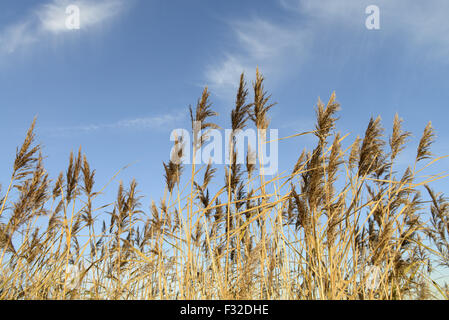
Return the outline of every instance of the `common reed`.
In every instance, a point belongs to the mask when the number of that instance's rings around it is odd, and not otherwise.
[[[395,116],[391,135],[387,138],[379,117],[370,119],[363,137],[354,137],[337,131],[339,105],[333,92],[326,104],[318,100],[316,108],[316,126],[308,132],[295,134],[288,139],[307,134],[314,135],[317,140],[315,148],[301,151],[291,169],[271,177],[265,176],[256,161],[260,156],[253,150],[266,142],[264,132],[269,126],[268,112],[276,105],[264,90],[264,79],[258,69],[251,96],[242,73],[240,77],[234,108],[231,112],[230,162],[224,168],[222,177],[218,165],[191,166],[190,177],[181,161],[186,146],[183,137],[177,137],[173,154],[164,165],[165,196],[145,210],[136,179],[127,186],[119,182],[115,202],[96,206],[104,189],[95,185],[95,174],[82,150],[70,155],[67,169],[54,180],[50,179],[44,167],[41,145],[35,142],[34,119],[23,143],[17,150],[8,187],[0,197],[0,299],[332,299],[343,300],[366,299],[449,299],[447,288],[433,279],[435,267],[445,273],[449,265],[449,203],[443,194],[435,193],[430,185],[433,181],[444,178],[443,174],[421,176],[421,172],[443,157],[433,157],[430,150],[436,135],[429,121],[418,144],[414,162],[404,169],[396,164],[397,157],[405,148],[412,134],[402,129],[403,120]],[[195,109],[190,107],[193,137],[193,155],[205,142],[210,129],[220,128],[211,120],[217,114],[213,111],[209,90],[205,87]],[[251,125],[260,131],[259,146],[247,146],[245,164],[237,163],[237,155],[246,151],[237,149],[236,138],[239,131]]]

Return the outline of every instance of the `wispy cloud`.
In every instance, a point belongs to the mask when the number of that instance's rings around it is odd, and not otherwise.
[[[86,134],[96,132],[102,130],[124,130],[128,129],[135,130],[160,130],[169,126],[171,127],[184,118],[184,113],[170,113],[161,115],[120,120],[112,123],[90,124],[84,124],[76,126],[72,126],[52,128],[45,129],[46,132],[55,135],[59,135],[78,134],[82,133]]]
[[[309,18],[319,19],[322,23],[324,19],[329,23],[333,23],[338,19],[347,18],[339,22],[345,24],[352,23],[361,20],[356,17],[363,18],[360,13],[363,14],[367,5],[373,4],[372,0],[367,1],[363,0],[341,0],[337,1],[333,0],[322,0],[318,1],[312,0],[279,0],[280,5],[286,10],[295,11],[300,14],[307,16]],[[352,17],[352,19],[347,19],[348,17]]]
[[[206,67],[205,77],[208,84],[219,94],[227,94],[230,89],[234,89],[239,76],[241,72],[245,72],[251,80],[251,75],[257,66],[262,68],[265,75],[269,75],[273,80],[279,72],[285,71],[287,65],[294,59],[296,63],[301,63],[307,53],[304,49],[309,40],[309,35],[307,30],[302,29],[296,25],[283,25],[256,17],[245,21],[231,21],[230,26],[235,37],[235,41],[240,50],[226,52],[221,60],[214,64]]]
[[[38,41],[36,35],[29,31],[33,28],[30,27],[31,23],[27,21],[11,25],[5,28],[0,34],[0,52],[7,53],[12,53],[18,48],[24,46],[29,45]]]
[[[373,4],[373,0],[278,0],[279,6],[289,18],[281,21],[272,21],[263,17],[253,17],[240,21],[231,21],[229,28],[234,36],[229,46],[223,49],[226,53],[215,62],[206,66],[205,75],[207,83],[219,93],[229,94],[237,82],[239,74],[243,71],[253,73],[256,66],[260,66],[270,79],[280,79],[293,71],[297,72],[308,58],[312,56],[315,50],[319,50],[318,40],[335,32],[342,32],[347,41],[357,41],[357,36],[369,31],[365,27],[366,7]],[[398,39],[397,43],[407,47],[409,53],[440,60],[443,64],[449,62],[449,20],[447,16],[449,9],[449,0],[429,0],[424,3],[405,0],[378,0],[374,3],[379,6],[381,11],[381,33],[387,37]]]
[[[318,1],[312,0],[279,0],[281,5],[286,9],[295,11],[299,14],[310,18],[321,25],[329,25],[350,26],[353,32],[363,32],[364,13],[367,6],[375,4],[380,8],[381,32],[386,36],[393,36],[399,38],[413,52],[421,54],[425,52],[445,63],[449,62],[449,20],[447,16],[449,9],[449,2],[445,0],[429,0],[424,2],[420,1],[398,0],[393,1],[389,0],[362,0],[358,1],[350,0],[322,0]]]
[[[243,64],[245,59],[236,55],[231,54],[227,54],[225,58],[217,65],[211,65],[207,67],[206,73],[206,77],[207,81],[214,89],[219,88],[233,88],[236,84],[236,80],[242,72],[246,73],[250,71],[250,67]]]
[[[116,128],[138,128],[142,129],[153,128],[159,128],[173,123],[182,119],[184,114],[185,113],[179,113],[175,114],[167,114],[158,116],[137,118],[133,119],[122,120],[115,123],[109,127]]]
[[[66,21],[67,18],[66,9],[69,5],[76,5],[80,11],[80,31],[89,30],[102,24],[117,16],[125,10],[127,2],[124,0],[54,0],[35,8],[16,22],[0,29],[0,53],[7,54],[11,54],[22,48],[29,48],[31,45],[46,41],[52,37],[64,34],[70,34],[73,30],[66,28]]]

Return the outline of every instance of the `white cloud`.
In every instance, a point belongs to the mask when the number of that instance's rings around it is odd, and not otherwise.
[[[381,32],[387,36],[398,37],[413,53],[422,54],[435,58],[439,58],[442,62],[449,63],[449,21],[448,17],[449,7],[449,1],[443,0],[414,1],[406,0],[337,0],[322,0],[318,1],[312,0],[279,0],[283,7],[290,10],[294,10],[299,14],[314,19],[316,23],[328,25],[350,26],[353,32],[365,32],[364,28],[365,10],[367,6],[375,4],[380,8]]]
[[[332,34],[341,33],[340,38],[355,42],[361,40],[360,36],[372,31],[366,29],[365,24],[366,15],[365,10],[367,6],[374,4],[380,7],[381,30],[374,32],[379,32],[407,48],[409,53],[421,57],[433,59],[443,63],[449,63],[449,0],[431,0],[424,2],[414,2],[407,0],[325,0],[278,0],[286,18],[275,22],[259,17],[254,17],[239,21],[232,21],[229,28],[234,36],[231,45],[223,49],[226,54],[213,63],[206,66],[205,75],[206,81],[216,92],[228,95],[235,87],[239,74],[243,71],[254,73],[255,67],[259,66],[267,77],[276,81],[284,77],[291,72],[297,72],[315,50],[320,50],[320,41],[332,40]]]
[[[67,6],[74,4],[80,9],[80,27],[84,29],[101,23],[117,15],[123,11],[125,2],[122,0],[93,1],[81,0],[77,1],[69,0],[54,0],[54,1],[43,6],[36,11],[36,14],[41,22],[41,26],[43,30],[55,33],[70,32],[70,31],[66,26],[66,10]]]
[[[160,115],[162,116],[147,117],[123,120],[108,126],[114,128],[138,128],[142,129],[160,127],[168,125],[180,120],[183,116],[182,112],[175,115],[171,114]]]
[[[111,123],[95,124],[88,124],[76,126],[53,128],[46,129],[47,131],[53,134],[62,135],[77,133],[90,133],[106,129],[113,130],[122,129],[145,130],[158,130],[170,126],[172,126],[177,122],[181,121],[184,117],[184,113],[166,114],[155,116],[143,117],[131,119],[126,119]]]
[[[238,57],[233,55],[228,54],[220,63],[219,65],[208,66],[206,72],[206,76],[208,83],[213,88],[227,88],[232,89],[236,88],[236,81],[239,77],[242,72],[246,73],[251,70],[248,66],[244,66]]]
[[[417,49],[424,50],[428,53],[430,53],[430,57],[437,58],[445,63],[449,63],[449,21],[448,17],[449,9],[449,2],[442,0],[427,1],[426,3],[409,3],[401,0],[403,4],[401,9],[397,8],[392,18],[397,21],[402,32],[410,38],[412,45],[417,46]]]
[[[6,27],[0,34],[0,52],[12,53],[18,48],[34,43],[38,40],[35,34],[29,32],[30,27],[28,22],[22,22]]]
[[[308,31],[301,28],[295,25],[282,25],[274,23],[258,18],[253,18],[246,21],[233,21],[231,24],[232,31],[235,36],[236,43],[240,49],[237,51],[225,53],[223,58],[215,64],[210,65],[206,67],[205,77],[207,82],[214,90],[218,95],[229,94],[231,89],[235,89],[238,80],[241,73],[244,71],[248,79],[252,79],[255,72],[256,67],[260,67],[263,71],[264,75],[268,75],[271,79],[275,79],[280,71],[285,69],[286,65],[293,60],[297,63],[301,63],[308,52],[303,50],[309,40]]]
[[[66,21],[67,17],[66,10],[67,6],[72,5],[78,6],[80,13],[80,31],[88,30],[93,27],[99,26],[117,16],[124,11],[126,3],[130,3],[123,0],[54,0],[36,8],[17,22],[7,26],[0,30],[0,53],[4,53],[11,54],[23,47],[28,47],[33,44],[47,40],[52,36],[63,34],[68,34],[74,31],[66,28]]]
[[[329,22],[339,18],[356,17],[357,14],[361,13],[363,14],[367,5],[374,4],[372,0],[368,1],[364,0],[322,0],[318,1],[314,0],[279,0],[281,6],[288,10],[293,10],[297,12],[308,16],[309,17],[323,19]],[[347,23],[356,19],[345,19],[344,23]]]

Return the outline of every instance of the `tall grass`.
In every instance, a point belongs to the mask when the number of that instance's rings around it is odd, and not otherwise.
[[[249,148],[246,152],[246,165],[237,162],[237,153],[236,132],[252,125],[259,130],[259,144],[267,143],[263,130],[269,127],[268,111],[275,105],[264,90],[262,75],[258,71],[252,87],[252,102],[243,73],[240,79],[235,106],[231,113],[230,163],[225,166],[224,177],[217,177],[217,168],[210,164],[198,167],[193,163],[190,172],[178,161],[183,155],[185,144],[180,136],[175,143],[175,152],[163,166],[166,185],[163,199],[158,203],[152,202],[149,212],[143,210],[135,179],[126,187],[120,182],[114,203],[95,207],[104,189],[95,186],[95,173],[82,151],[70,155],[68,169],[52,181],[44,169],[40,145],[35,143],[34,120],[15,156],[10,182],[0,198],[0,299],[406,299],[449,298],[447,287],[441,287],[432,277],[432,267],[449,268],[449,202],[429,186],[431,182],[443,178],[443,174],[421,177],[421,172],[441,158],[434,158],[429,149],[435,137],[430,121],[425,128],[414,159],[402,173],[396,172],[395,161],[407,143],[410,133],[402,130],[402,120],[396,115],[392,132],[386,139],[380,118],[370,119],[364,135],[347,144],[348,136],[336,131],[338,104],[333,93],[326,105],[319,100],[316,109],[316,125],[308,134],[316,136],[317,144],[313,150],[302,152],[290,171],[268,178],[253,160],[257,155]],[[199,149],[206,140],[208,130],[215,128],[209,90],[205,88],[195,108],[190,108],[194,151]],[[209,185],[213,180],[220,186],[214,191]]]

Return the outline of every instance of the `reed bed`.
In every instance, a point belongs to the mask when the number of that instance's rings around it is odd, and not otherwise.
[[[225,164],[222,177],[214,164],[185,166],[176,160],[183,156],[185,144],[180,136],[175,143],[175,152],[162,167],[165,180],[164,198],[145,209],[135,179],[128,186],[119,183],[115,202],[97,206],[106,185],[100,188],[95,185],[95,173],[82,151],[70,154],[68,168],[55,179],[51,179],[44,168],[40,145],[35,142],[34,120],[13,161],[11,180],[0,193],[0,299],[325,299],[348,300],[371,299],[449,299],[449,289],[433,279],[433,268],[447,271],[449,264],[449,202],[443,195],[432,190],[431,182],[445,177],[444,173],[429,175],[421,174],[442,158],[433,157],[430,150],[435,137],[431,122],[425,127],[414,158],[404,172],[397,172],[396,159],[409,140],[410,133],[403,130],[401,119],[396,115],[391,133],[386,136],[380,118],[370,119],[364,136],[348,143],[349,137],[335,130],[339,106],[333,93],[326,105],[319,100],[316,107],[316,126],[305,134],[316,136],[316,146],[299,154],[290,171],[271,176],[263,176],[262,168],[253,161],[258,155],[249,148],[246,152],[246,164],[238,163],[236,141],[237,131],[253,126],[262,134],[269,126],[268,112],[277,105],[264,90],[264,79],[257,69],[256,79],[249,89],[242,73],[231,117],[230,164]],[[209,90],[205,88],[195,108],[190,108],[194,152],[205,143],[208,130],[216,128]]]

